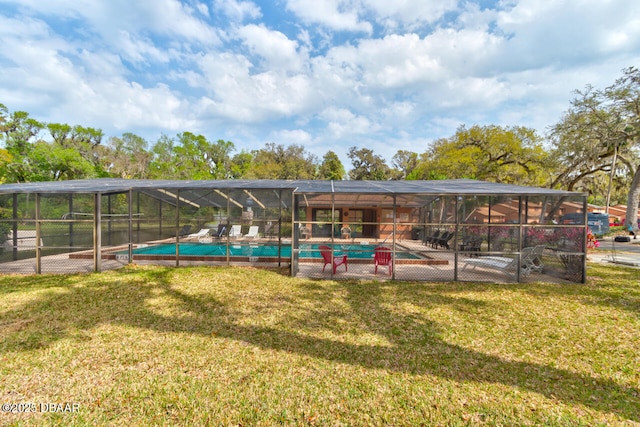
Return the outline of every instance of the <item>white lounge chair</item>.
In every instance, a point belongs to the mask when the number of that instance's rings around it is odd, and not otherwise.
[[[198,239],[205,236],[209,235],[210,231],[210,229],[209,228],[205,228],[200,230],[196,233],[193,233],[186,236],[188,238],[193,238]]]
[[[466,260],[462,270],[464,270],[468,267],[481,267],[491,269],[499,270],[509,275],[516,275],[518,264],[521,263],[521,275],[527,276],[535,269],[531,266],[534,265],[534,247],[522,248],[520,262],[518,257],[513,258],[496,256],[483,256],[476,258]]]
[[[250,226],[248,231],[246,235],[244,235],[244,238],[248,239],[252,239],[258,237],[259,237],[258,234],[259,226]]]
[[[228,235],[230,239],[231,238],[235,238],[238,239],[242,237],[241,229],[241,225],[232,225]]]

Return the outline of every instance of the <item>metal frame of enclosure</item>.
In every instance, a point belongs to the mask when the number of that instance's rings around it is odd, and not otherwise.
[[[466,180],[422,181],[311,181],[262,180],[194,181],[98,179],[70,181],[0,185],[0,238],[6,236],[0,250],[0,273],[35,274],[102,271],[129,264],[202,265],[239,265],[290,268],[291,275],[312,278],[441,281],[544,282],[584,282],[586,277],[587,219],[586,194]]]

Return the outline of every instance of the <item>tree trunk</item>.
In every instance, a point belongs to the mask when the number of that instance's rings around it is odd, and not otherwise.
[[[631,224],[635,233],[639,232],[638,231],[638,209],[640,201],[640,167],[638,167],[634,176],[628,196],[627,205],[627,210],[626,214],[625,223],[627,227]]]
[[[609,212],[609,208],[611,197],[611,192],[613,180],[615,174],[615,170],[617,157],[617,144],[614,148],[614,151],[609,179],[608,187],[607,191],[605,208],[605,212],[608,216]]]

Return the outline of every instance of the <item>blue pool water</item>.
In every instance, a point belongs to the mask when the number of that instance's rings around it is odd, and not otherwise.
[[[279,245],[271,244],[233,244],[229,245],[230,257],[274,257],[291,258],[291,245],[281,245],[279,254]],[[179,251],[181,256],[203,256],[222,257],[226,256],[227,247],[225,243],[179,243]],[[371,259],[376,245],[346,244],[335,244],[334,255],[346,255],[350,258],[361,259]],[[175,255],[176,251],[175,244],[171,243],[137,248],[133,250],[133,255]],[[317,244],[300,244],[300,258],[322,258]],[[420,259],[416,255],[405,253],[397,253],[396,257],[400,259]],[[128,252],[124,251],[119,253],[125,254]]]

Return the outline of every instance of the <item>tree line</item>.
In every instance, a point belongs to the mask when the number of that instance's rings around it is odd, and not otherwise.
[[[527,127],[487,125],[460,126],[452,136],[435,140],[420,153],[400,150],[392,157],[391,164],[368,148],[350,147],[346,153],[352,164],[348,173],[336,152],[328,151],[321,159],[305,150],[304,146],[295,144],[287,146],[271,142],[258,149],[237,151],[233,142],[223,140],[211,141],[204,136],[185,131],[172,137],[164,135],[152,144],[131,132],[106,138],[100,129],[75,125],[40,122],[23,111],[11,111],[0,103],[0,183],[14,183],[106,177],[146,179],[239,179],[428,180],[467,178],[489,181],[588,192],[590,202],[602,205],[626,204],[637,207],[640,199],[640,72],[635,66],[622,70],[622,76],[606,88],[587,87],[577,91],[567,110],[544,136]],[[626,220],[635,223],[632,215],[628,213]]]

